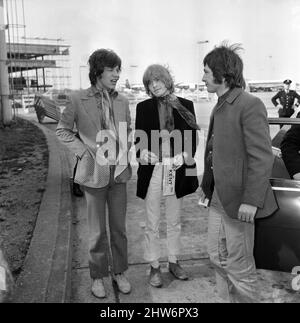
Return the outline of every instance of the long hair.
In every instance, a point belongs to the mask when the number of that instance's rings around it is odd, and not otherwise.
[[[113,51],[108,49],[98,49],[91,54],[88,61],[90,70],[89,69],[89,74],[90,84],[95,85],[98,77],[101,77],[105,67],[113,68],[118,66],[121,70],[121,60],[119,56]]]
[[[233,87],[245,88],[246,84],[243,75],[243,62],[237,52],[243,49],[240,44],[227,45],[224,41],[221,45],[215,48],[210,52],[206,55],[203,61],[204,66],[207,65],[213,71],[214,80],[216,84],[222,84],[223,78],[224,78],[227,86],[232,89]]]
[[[153,64],[149,66],[148,66],[144,73],[143,78],[143,82],[146,92],[149,96],[153,96],[149,88],[149,86],[152,80],[159,80],[163,82],[170,93],[170,94],[174,92],[175,90],[173,76],[172,78],[171,73],[168,68],[163,66],[159,64]]]

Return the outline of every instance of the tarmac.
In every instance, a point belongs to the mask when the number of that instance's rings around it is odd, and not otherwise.
[[[214,272],[208,258],[206,247],[208,210],[197,206],[198,198],[197,192],[184,199],[182,218],[182,250],[179,259],[183,267],[188,273],[190,278],[186,281],[176,280],[168,271],[167,265],[166,248],[165,218],[162,217],[160,231],[162,255],[161,260],[164,284],[162,288],[153,288],[148,283],[149,266],[143,259],[144,204],[142,200],[136,198],[135,194],[136,184],[136,168],[134,168],[133,177],[128,183],[127,229],[128,243],[129,268],[126,274],[132,285],[132,292],[127,295],[120,294],[110,276],[104,280],[107,293],[107,297],[103,299],[94,298],[90,291],[91,283],[88,266],[88,236],[85,212],[85,199],[76,197],[71,194],[70,183],[70,178],[72,166],[72,156],[65,146],[60,143],[55,135],[56,124],[49,119],[45,118],[45,123],[39,124],[34,113],[18,115],[39,126],[46,136],[49,149],[49,164],[46,188],[40,207],[36,225],[22,271],[17,281],[12,301],[14,303],[166,303],[219,303],[223,302],[217,295]],[[300,293],[292,289],[291,283],[294,277],[289,273],[278,272],[263,270],[258,270],[258,274],[260,293],[259,303],[300,303]],[[198,172],[202,169],[203,144],[195,157],[198,164]]]

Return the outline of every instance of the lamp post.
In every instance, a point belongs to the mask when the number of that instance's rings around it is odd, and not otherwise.
[[[131,85],[137,82],[135,82],[136,80],[135,81],[136,77],[136,70],[138,67],[138,65],[137,65],[131,64],[133,65],[130,65],[131,70],[131,74],[130,72],[132,79],[133,80],[129,81]]]
[[[271,55],[268,56],[270,64],[268,65],[270,66],[269,69],[270,69],[269,71],[269,75],[268,79],[273,79],[274,77],[274,71],[273,60],[273,56]]]
[[[0,124],[3,124],[5,126],[10,126],[12,119],[12,110],[9,101],[9,79],[8,75],[7,56],[6,42],[5,35],[5,31],[6,27],[4,21],[4,7],[3,0],[0,0]]]
[[[196,87],[197,89],[197,102],[199,99],[199,86],[201,79],[202,78],[198,75],[201,75],[200,71],[201,63],[201,55],[200,46],[205,44],[209,43],[209,40],[201,40],[196,42],[197,46],[197,61],[196,68],[197,72],[196,81],[198,83]]]

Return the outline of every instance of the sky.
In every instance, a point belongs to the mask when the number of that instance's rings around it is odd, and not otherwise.
[[[202,60],[207,53],[226,39],[230,43],[241,43],[243,48],[241,55],[244,62],[246,79],[265,80],[283,80],[287,78],[300,82],[300,0],[294,0],[145,0],[24,0],[26,37],[63,38],[71,47],[71,64],[72,88],[79,88],[81,78],[82,87],[89,87],[87,62],[89,55],[95,50],[101,48],[112,48],[122,59],[122,73],[120,83],[128,78],[131,83],[142,83],[142,75],[147,66],[154,63],[159,63],[169,66],[176,82],[193,83],[201,80],[203,72]],[[21,3],[21,0],[7,0]],[[197,43],[209,40],[207,43]]]

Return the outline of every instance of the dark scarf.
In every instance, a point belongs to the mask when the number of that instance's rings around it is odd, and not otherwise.
[[[159,104],[161,104],[167,107],[166,110],[165,126],[162,128],[166,129],[171,132],[174,128],[174,120],[172,114],[172,109],[173,109],[177,110],[180,115],[186,122],[190,127],[196,130],[200,130],[200,127],[197,125],[195,116],[185,107],[183,106],[177,97],[173,94],[169,94],[165,96],[157,98]]]

